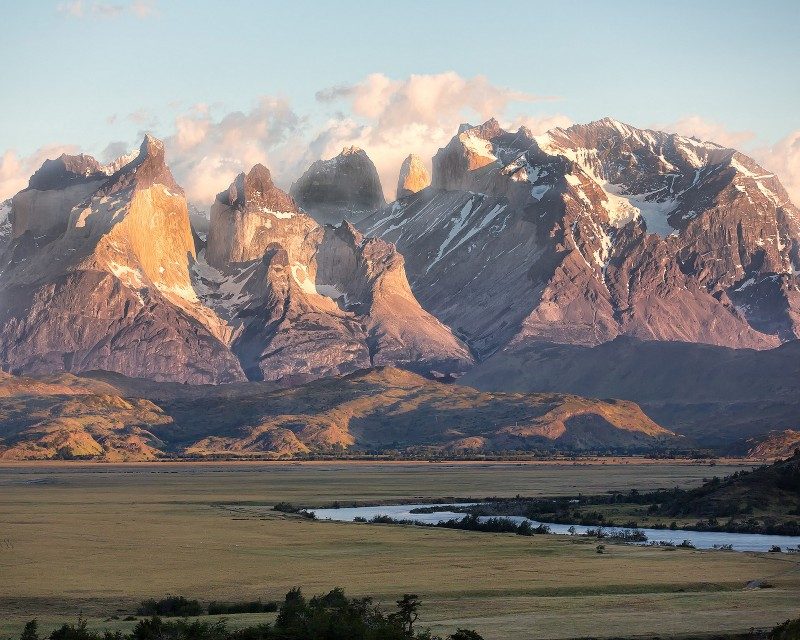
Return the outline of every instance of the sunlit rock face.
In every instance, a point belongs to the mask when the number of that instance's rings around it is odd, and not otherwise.
[[[423,306],[455,330],[481,359],[505,347],[535,342],[595,345],[625,334],[647,340],[673,340],[763,349],[800,335],[800,294],[798,288],[800,218],[777,178],[738,151],[664,132],[636,129],[610,118],[534,136],[524,127],[515,132],[504,131],[494,119],[476,127],[463,125],[453,139],[433,157],[432,186],[403,197],[357,224],[363,232],[393,242],[404,256],[412,289]]]
[[[23,373],[103,369],[137,377],[195,383],[218,383],[252,379],[305,379],[346,372],[380,363],[398,364],[431,375],[459,373],[473,362],[468,350],[450,331],[418,305],[406,280],[402,257],[385,241],[365,238],[346,222],[336,227],[320,225],[273,183],[268,168],[257,164],[216,197],[204,239],[192,231],[185,197],[165,164],[163,143],[147,135],[139,150],[107,166],[85,155],[48,161],[31,179],[30,186],[0,208],[0,308],[0,357],[3,370]],[[362,152],[347,152],[361,163]]]
[[[222,339],[219,322],[197,300],[188,272],[195,255],[185,198],[164,162],[163,143],[147,135],[140,149],[119,166],[102,166],[89,156],[64,157],[48,162],[34,175],[28,188],[13,198],[10,215],[12,235],[0,258],[0,354],[3,370],[26,372],[79,371],[103,369],[138,377],[186,382],[223,382],[245,379],[239,364]]]
[[[417,193],[431,184],[431,176],[424,163],[420,157],[414,154],[410,154],[403,162],[401,166],[398,180],[397,193],[397,199]]]
[[[345,147],[339,155],[331,159],[316,161],[291,187],[290,192],[295,201],[318,222],[337,224],[344,220],[355,221],[386,204],[377,170],[365,151],[356,147]]]

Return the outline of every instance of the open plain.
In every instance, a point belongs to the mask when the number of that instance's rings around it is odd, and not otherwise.
[[[682,635],[767,627],[796,614],[800,595],[800,554],[758,554],[607,545],[606,554],[596,554],[594,541],[550,536],[527,537],[402,526],[321,522],[256,508],[282,501],[315,505],[431,498],[596,493],[614,489],[695,486],[705,478],[742,469],[742,464],[709,464],[619,459],[612,463],[597,461],[551,463],[385,463],[363,462],[82,465],[78,464],[17,464],[0,466],[0,637],[17,636],[24,621],[36,617],[45,630],[82,612],[91,626],[130,629],[135,622],[123,621],[143,599],[177,593],[206,602],[213,600],[279,599],[295,584],[311,595],[341,585],[350,595],[370,595],[388,604],[405,592],[416,592],[428,606],[420,621],[437,632],[470,626],[489,638],[611,637],[629,633],[632,614],[637,618],[636,634]],[[261,618],[252,614],[227,618],[233,626]],[[771,588],[746,588],[753,580],[769,584]]]

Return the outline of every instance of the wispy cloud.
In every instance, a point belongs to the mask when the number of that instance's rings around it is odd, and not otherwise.
[[[41,166],[46,159],[55,159],[63,153],[74,154],[80,152],[75,145],[59,145],[55,144],[43,147],[28,156],[21,156],[14,150],[6,151],[0,158],[0,201],[9,198],[19,191],[27,187],[30,176]]]
[[[768,169],[775,172],[786,189],[793,203],[800,205],[800,128],[788,135],[772,146],[759,148],[754,151],[753,156]]]
[[[554,97],[522,92],[495,85],[482,75],[466,79],[453,71],[437,74],[415,75],[397,80],[382,74],[371,74],[356,84],[332,86],[316,92],[316,101],[326,105],[342,105],[344,113],[336,113],[310,143],[305,160],[309,161],[334,156],[343,146],[352,144],[364,148],[377,167],[387,197],[393,197],[399,168],[404,157],[412,152],[428,159],[452,137],[459,123],[465,121],[483,121],[493,116],[503,119],[509,105],[516,103],[528,104],[553,101]],[[557,115],[559,125],[569,124],[569,119]]]
[[[130,2],[113,2],[105,0],[65,0],[56,5],[56,12],[75,18],[87,18],[91,17],[104,18],[114,18],[126,15],[131,15],[140,19],[144,19],[156,15],[157,11],[155,0],[134,0]]]
[[[704,118],[698,115],[690,115],[673,122],[657,124],[651,128],[690,137],[694,137],[701,140],[715,143],[726,147],[740,149],[755,139],[755,134],[750,131],[732,131],[722,124],[718,122]]]

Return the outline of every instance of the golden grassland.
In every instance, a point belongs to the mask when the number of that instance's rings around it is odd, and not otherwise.
[[[0,637],[18,635],[23,621],[37,616],[45,631],[58,620],[75,619],[82,610],[92,625],[129,629],[133,622],[105,621],[113,615],[124,617],[144,598],[176,594],[207,600],[279,599],[291,586],[300,585],[309,595],[342,585],[351,595],[370,595],[387,602],[410,590],[419,594],[426,606],[421,621],[438,632],[471,626],[490,639],[699,633],[764,627],[800,614],[800,556],[608,546],[605,554],[597,555],[593,541],[552,536],[531,537],[402,526],[316,522],[251,507],[285,501],[306,504],[407,499],[417,497],[596,493],[611,489],[698,485],[703,477],[726,474],[740,466],[620,461],[616,463],[287,463],[92,465],[64,464],[4,465],[0,474]],[[745,589],[750,580],[767,580],[773,589]],[[233,624],[251,623],[258,615],[228,617]]]

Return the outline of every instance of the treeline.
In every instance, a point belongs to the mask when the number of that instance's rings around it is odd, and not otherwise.
[[[411,519],[398,519],[385,515],[377,515],[369,520],[362,517],[353,518],[355,522],[378,524],[400,524],[464,530],[497,533],[512,533],[525,536],[550,533],[550,528],[546,525],[541,524],[534,527],[530,522],[522,521],[518,523],[505,517],[494,517],[481,520],[477,515],[469,514],[460,519],[452,519],[436,523],[426,523]]]
[[[489,498],[477,504],[460,506],[448,506],[448,510],[484,516],[522,516],[537,521],[598,527],[639,528],[639,523],[635,519],[611,520],[601,510],[591,508],[612,505],[630,505],[644,508],[648,521],[660,518],[665,520],[648,523],[648,527],[658,529],[679,529],[675,519],[699,518],[695,523],[684,525],[680,528],[692,530],[796,536],[800,535],[800,518],[795,519],[791,516],[800,516],[800,451],[791,458],[753,470],[737,472],[723,479],[716,477],[706,480],[701,487],[690,489],[674,488],[643,492],[636,490],[589,496],[582,495],[551,498]],[[423,507],[413,510],[418,513],[440,511],[441,507]],[[774,513],[764,514],[770,507]],[[772,508],[772,503],[781,506]]]
[[[337,588],[324,595],[307,599],[298,587],[288,592],[278,608],[278,615],[273,625],[264,623],[235,629],[229,628],[225,620],[210,621],[185,617],[178,619],[166,619],[158,614],[139,620],[131,632],[89,630],[85,619],[80,618],[76,624],[64,624],[45,638],[52,640],[443,640],[426,629],[418,630],[416,624],[421,606],[421,600],[415,594],[406,594],[396,602],[396,608],[388,614],[370,598],[348,598],[342,589]],[[147,601],[142,605],[161,607],[168,612],[192,611],[195,601],[178,596],[158,601]],[[46,640],[39,635],[38,623],[34,619],[26,624],[20,636],[20,640]],[[482,636],[473,630],[459,629],[445,640],[483,640]],[[177,615],[193,616],[192,612]]]
[[[213,615],[274,612],[278,610],[280,604],[274,601],[264,602],[260,600],[244,602],[220,602],[212,601],[206,608],[197,600],[189,600],[182,596],[169,596],[159,600],[151,599],[143,601],[138,608],[136,613],[140,616],[185,617],[196,617],[204,614]]]
[[[591,506],[604,504],[633,505],[649,504],[648,516],[687,517],[669,503],[650,502],[661,499],[676,500],[675,493],[687,493],[680,488],[639,494],[635,491],[628,493],[619,493],[609,496],[579,496],[571,498],[487,498],[485,502],[467,506],[448,506],[447,510],[489,517],[522,516],[535,521],[544,521],[557,524],[571,524],[592,527],[611,527],[635,529],[643,525],[636,519],[616,520],[608,517],[601,511],[591,509]],[[800,520],[780,520],[770,515],[761,517],[734,515],[724,519],[714,516],[703,517],[695,522],[679,526],[674,520],[668,523],[663,521],[649,522],[646,526],[652,529],[686,530],[795,536],[800,536]],[[430,513],[443,510],[443,507],[422,507],[412,510],[416,513]]]

